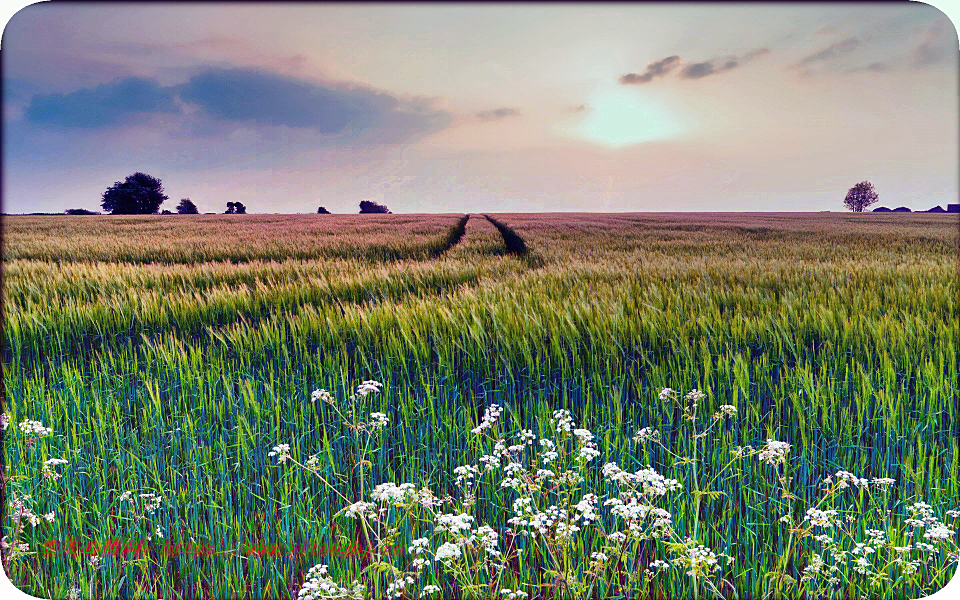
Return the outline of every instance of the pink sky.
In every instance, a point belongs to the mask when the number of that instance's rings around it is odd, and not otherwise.
[[[958,201],[958,41],[954,26],[939,10],[922,4],[664,5],[395,5],[113,4],[33,5],[16,14],[4,32],[4,211],[9,212],[58,212],[70,207],[98,208],[102,190],[138,169],[162,178],[171,202],[189,196],[205,211],[223,211],[226,201],[243,201],[251,212],[314,212],[321,203],[334,212],[356,212],[360,199],[384,202],[396,212],[508,211],[841,210],[845,190],[865,178],[875,183],[882,204],[922,209]]]

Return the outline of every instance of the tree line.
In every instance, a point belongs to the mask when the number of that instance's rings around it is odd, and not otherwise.
[[[161,205],[169,199],[164,190],[160,179],[142,172],[136,172],[121,182],[117,181],[102,194],[101,205],[104,211],[112,215],[133,215],[174,214],[168,210],[160,211]],[[393,214],[386,206],[375,202],[364,200],[359,203],[361,214]],[[200,214],[197,205],[189,198],[182,198],[176,208],[176,214]],[[247,214],[247,207],[241,202],[227,202],[224,214]],[[79,208],[65,210],[67,215],[92,215],[101,213]],[[333,214],[321,205],[316,214]]]

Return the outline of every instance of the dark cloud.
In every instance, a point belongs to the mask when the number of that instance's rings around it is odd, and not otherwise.
[[[367,128],[399,107],[399,100],[389,95],[363,89],[338,89],[258,70],[257,69],[210,69],[192,78],[179,89],[181,100],[200,107],[206,114],[221,120],[314,129],[322,133],[329,134],[341,132],[348,127]]]
[[[513,116],[517,116],[521,113],[517,109],[504,107],[506,108],[500,108],[481,111],[476,113],[476,117],[482,120],[498,120]]]
[[[128,123],[134,114],[142,118],[149,114],[182,113],[178,125],[189,135],[211,136],[229,133],[238,126],[257,127],[285,126],[332,136],[336,139],[391,143],[409,140],[441,129],[450,123],[449,113],[432,108],[432,99],[418,98],[404,100],[382,92],[358,87],[319,84],[261,70],[246,68],[211,68],[196,74],[183,84],[163,88],[154,80],[129,78],[65,94],[35,95],[23,114],[29,123],[54,127],[108,128]],[[192,109],[182,112],[176,100]]]
[[[673,55],[654,62],[649,63],[642,74],[630,73],[623,75],[619,80],[621,84],[627,85],[648,83],[655,78],[664,76],[680,64],[680,56]]]
[[[67,94],[54,94],[34,95],[24,111],[24,118],[30,123],[47,126],[75,128],[102,128],[115,126],[129,120],[132,116],[154,113],[177,113],[180,109],[174,101],[174,95],[171,89],[161,87],[157,81],[134,77],[130,77],[99,85],[94,88],[78,90]]]
[[[737,67],[740,63],[734,58],[716,59],[709,61],[698,63],[692,63],[685,66],[681,72],[680,76],[687,79],[697,79],[732,69]]]
[[[799,67],[806,66],[819,62],[827,61],[842,56],[851,52],[860,45],[860,41],[856,38],[850,38],[834,43],[819,51],[804,57],[794,65]]]
[[[698,79],[731,70],[770,52],[769,48],[759,48],[746,53],[741,57],[731,56],[716,58],[707,61],[692,63],[685,63],[678,75],[683,79]],[[681,61],[679,56],[671,56],[656,62],[650,63],[644,73],[639,75],[632,73],[620,77],[620,84],[629,84],[646,83],[657,77],[665,75],[679,65]]]
[[[770,53],[770,49],[765,47],[756,49],[745,54],[741,59],[743,62],[747,61],[752,60],[759,57],[764,56]]]

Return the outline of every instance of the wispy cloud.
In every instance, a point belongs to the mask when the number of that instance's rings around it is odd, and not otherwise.
[[[736,58],[731,57],[726,59],[709,61],[697,63],[693,63],[686,65],[680,73],[681,77],[687,79],[697,79],[718,73],[736,68],[739,64]]]
[[[485,110],[476,113],[476,117],[482,120],[499,120],[510,117],[520,115],[520,111],[514,108],[505,107],[493,109]]]
[[[797,67],[806,67],[816,63],[828,61],[843,56],[852,52],[860,46],[860,40],[856,38],[852,37],[841,41],[836,42],[818,51],[808,55],[799,60],[794,66]]]
[[[923,41],[913,50],[913,64],[920,67],[947,62],[948,58],[956,58],[957,48],[957,38],[948,25],[948,21],[944,19],[937,21],[926,30]]]
[[[892,66],[888,62],[877,61],[862,67],[851,69],[847,72],[887,72],[892,70]]]
[[[771,51],[767,48],[758,48],[747,53],[740,57],[730,55],[699,62],[683,62],[678,55],[672,56],[650,63],[642,74],[631,73],[621,76],[620,83],[626,85],[647,83],[658,77],[663,77],[682,64],[678,77],[685,79],[699,79],[734,69],[754,59],[767,54]]]
[[[620,83],[625,85],[642,84],[650,82],[655,78],[662,77],[671,71],[680,64],[680,56],[674,55],[647,64],[647,68],[640,74],[634,73],[629,73],[620,77]]]

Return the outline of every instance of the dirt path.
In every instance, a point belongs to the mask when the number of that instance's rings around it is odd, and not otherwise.
[[[523,238],[510,227],[487,215],[482,215],[497,228],[503,238],[508,253],[520,256],[527,254],[528,248]]]

